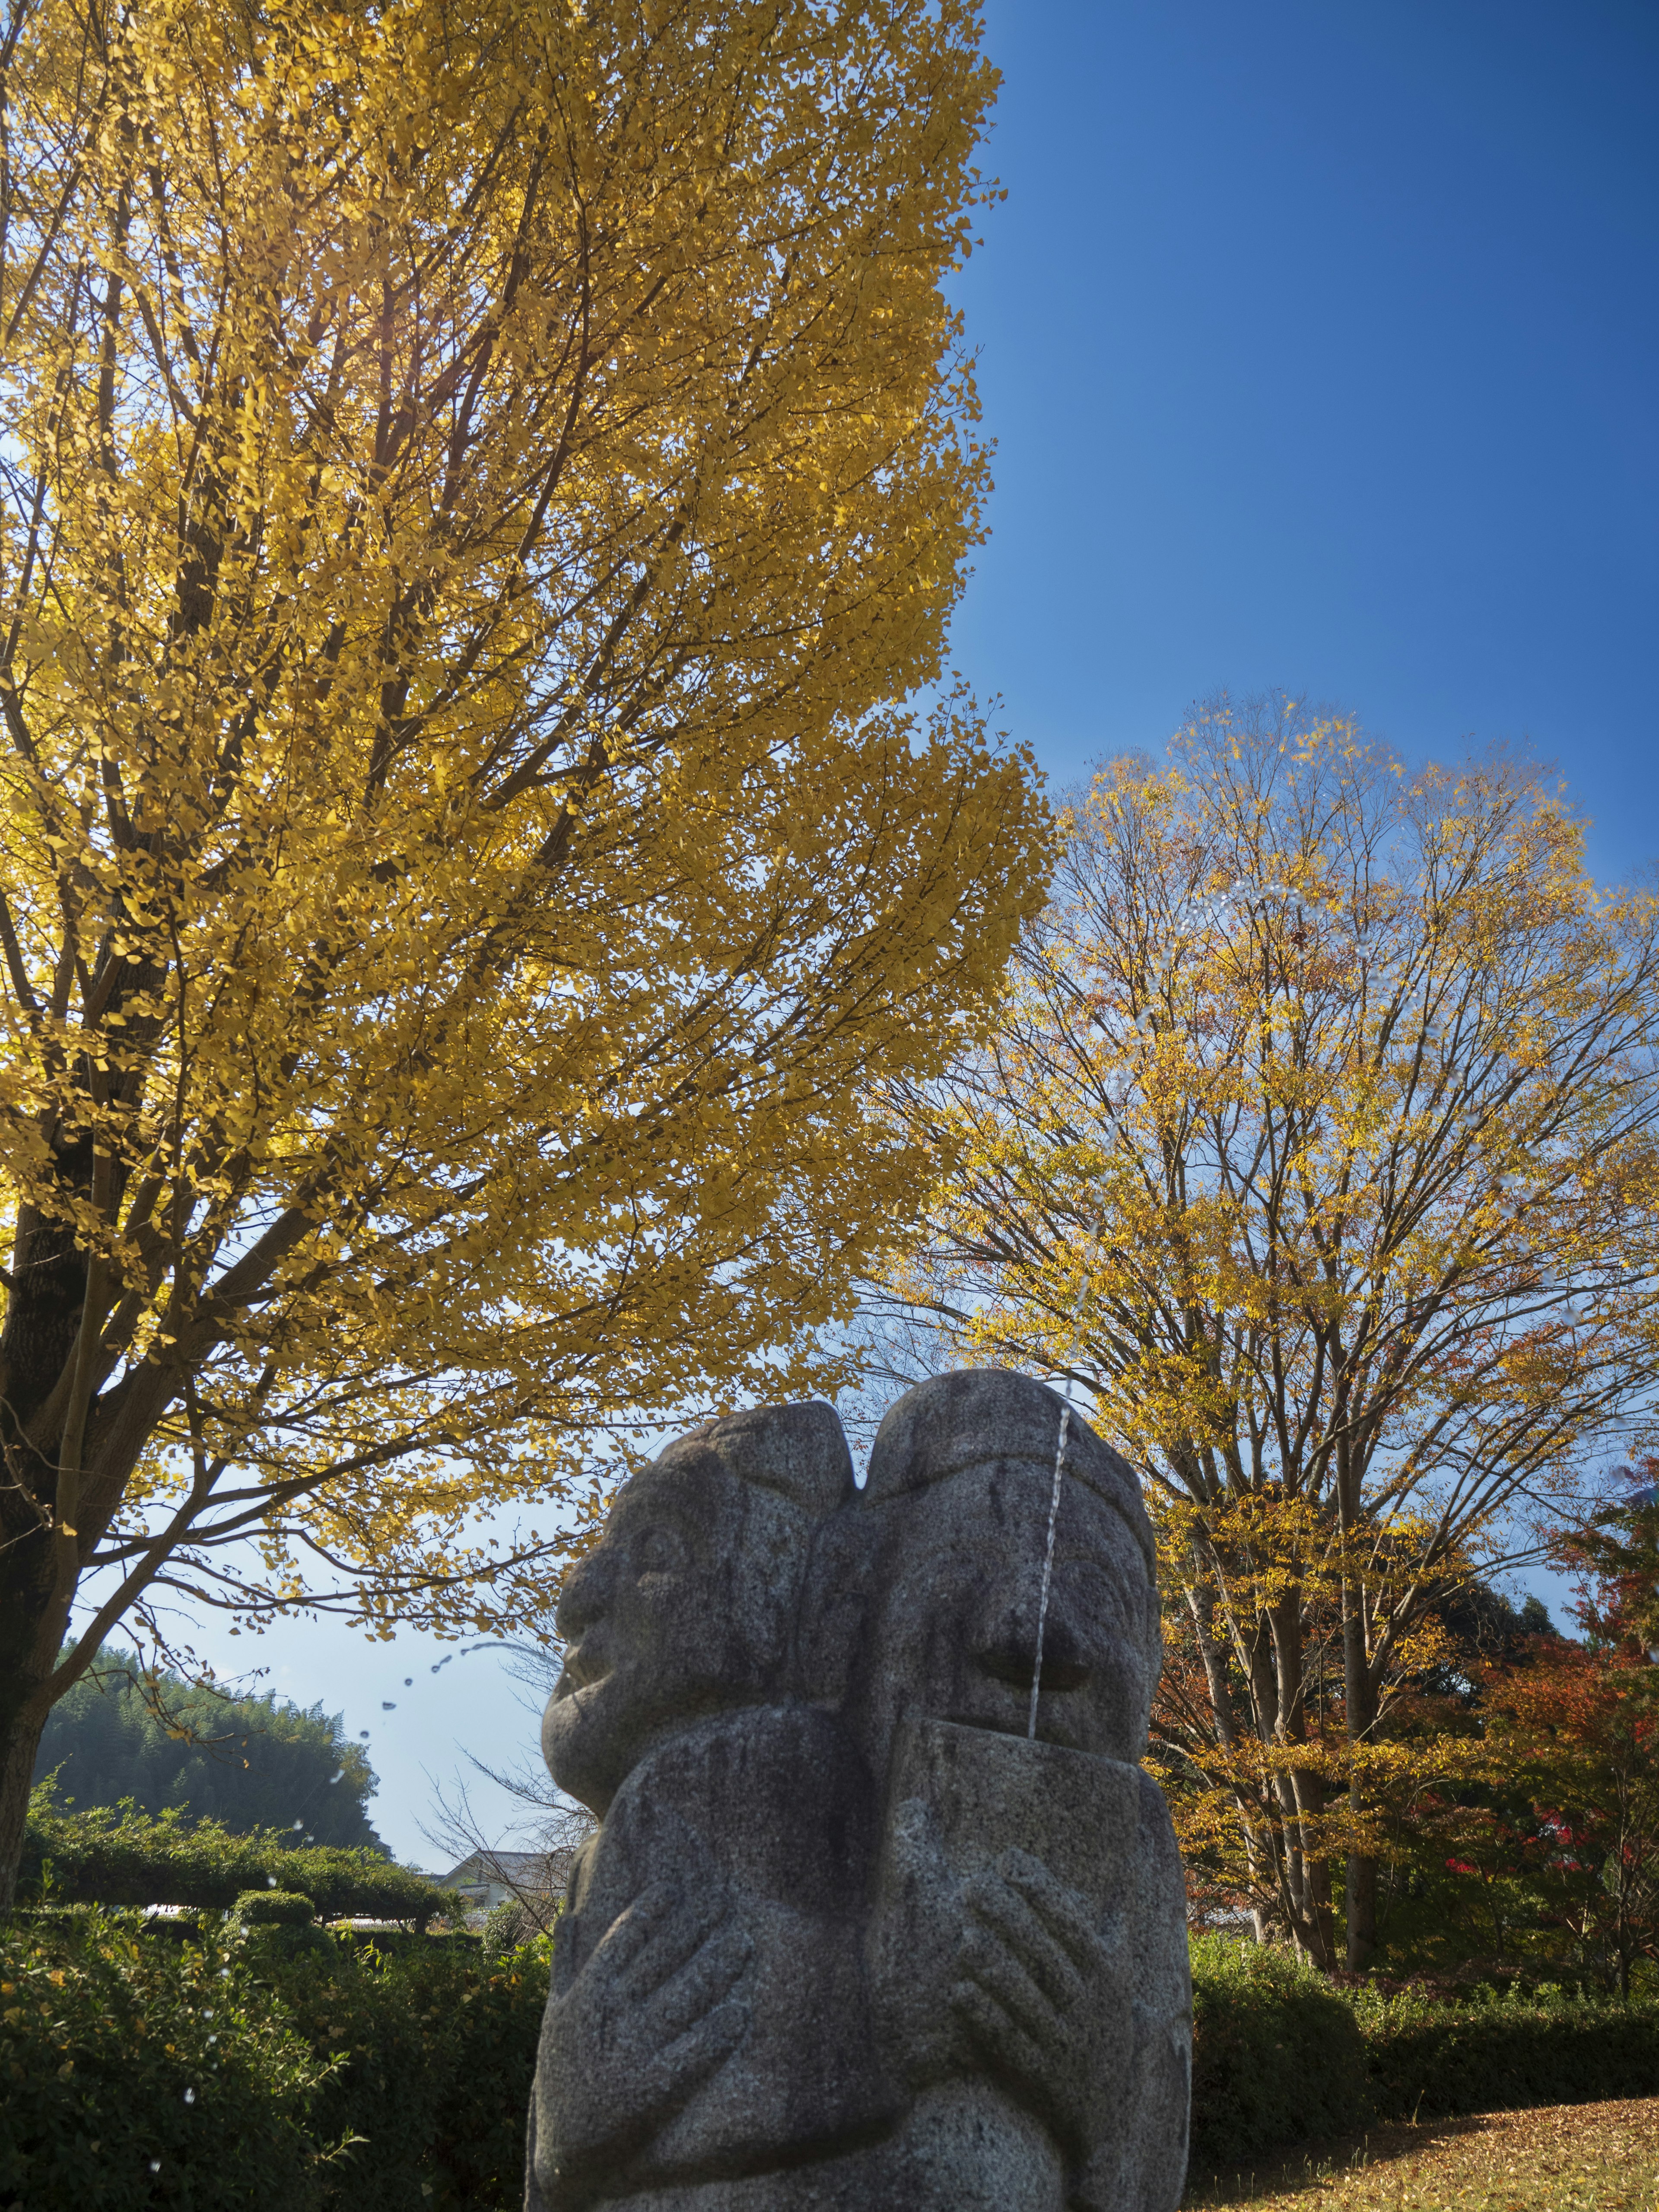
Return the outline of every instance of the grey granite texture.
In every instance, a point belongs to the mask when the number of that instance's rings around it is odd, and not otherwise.
[[[1061,1401],[1027,1377],[993,1369],[949,1374],[907,1394],[884,1421],[860,1492],[834,1411],[822,1404],[768,1409],[710,1424],[671,1446],[621,1492],[601,1542],[568,1579],[557,1620],[567,1663],[543,1726],[553,1778],[602,1819],[580,1856],[558,1937],[530,2117],[528,2212],[841,2212],[883,2206],[945,2212],[1174,2212],[1185,2173],[1190,2014],[1182,1876],[1163,1797],[1139,1765],[1160,1657],[1151,1532],[1132,1471],[1073,1415],[1063,1463],[1034,1741],[1026,1734]]]

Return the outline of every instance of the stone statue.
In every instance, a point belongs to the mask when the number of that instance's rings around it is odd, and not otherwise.
[[[644,2212],[844,2212],[878,2206],[963,2212],[1174,2212],[1185,2175],[1190,2005],[1182,1875],[1164,1799],[1139,1765],[1161,1657],[1150,1529],[1132,1472],[1080,1422],[1069,1421],[1049,1550],[1062,1401],[1029,1379],[995,1369],[949,1374],[907,1394],[884,1421],[860,1492],[836,1416],[822,1404],[763,1410],[712,1423],[672,1445],[621,1492],[600,1543],[568,1578],[557,1619],[567,1663],[543,1726],[553,1778],[602,1820],[579,1856],[559,1933],[529,2120],[529,2212],[615,2205]],[[1031,1697],[1046,1554],[1049,1564],[1037,1698]]]

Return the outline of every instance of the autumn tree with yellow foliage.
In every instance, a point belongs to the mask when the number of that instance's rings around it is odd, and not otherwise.
[[[1597,893],[1584,872],[1583,830],[1553,793],[1512,765],[1408,770],[1342,720],[1221,703],[1181,734],[1166,768],[1130,760],[1106,768],[1072,808],[1053,902],[1025,941],[996,1038],[899,1102],[908,1133],[960,1162],[935,1188],[926,1242],[887,1286],[898,1316],[959,1358],[1011,1363],[1063,1380],[1140,1468],[1163,1540],[1170,1658],[1160,1709],[1164,1755],[1191,1857],[1322,1963],[1337,1959],[1333,1869],[1344,1875],[1347,1959],[1371,1956],[1384,1814],[1458,1751],[1395,1725],[1436,1650],[1448,1588],[1524,1547],[1531,1510],[1570,1494],[1595,1445],[1640,1423],[1659,1364],[1658,930],[1650,899]]]
[[[915,1201],[925,1162],[867,1103],[883,1082],[927,1078],[982,1018],[1047,867],[1046,817],[1026,760],[996,750],[960,693],[918,728],[899,702],[933,682],[988,483],[971,385],[941,288],[988,192],[971,163],[994,82],[960,0],[15,0],[0,46],[0,642],[2,1174],[13,1237],[0,1354],[0,1894],[8,1892],[39,1729],[82,1662],[58,1650],[81,1577],[103,1567],[78,1653],[170,1585],[258,1618],[303,1599],[443,1626],[501,1623],[544,1602],[558,1506],[593,1497],[592,1438],[627,1414],[796,1387],[852,1273]],[[544,1521],[499,1550],[468,1534],[481,1508],[518,1499]]]

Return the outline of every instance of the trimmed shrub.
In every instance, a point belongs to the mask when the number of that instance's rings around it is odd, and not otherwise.
[[[1625,2098],[1659,2097],[1659,2000],[1578,1995],[1547,1985],[1530,1991],[1479,1990],[1449,2001],[1413,1990],[1387,1996],[1362,1990],[1353,1997],[1354,2011],[1365,2040],[1374,2100],[1378,2117],[1438,2118],[1479,2112]]]
[[[40,1925],[70,1929],[81,1927],[99,1915],[100,1908],[91,1903],[80,1902],[72,1904],[42,1904],[24,1908]]]
[[[490,1969],[476,1940],[352,1937],[292,1919],[144,1923],[137,1912],[73,1909],[19,1913],[0,1926],[0,2209],[74,2205],[79,2212],[517,2212],[522,2192],[523,2130],[551,1946],[544,1933]],[[1550,1990],[1439,1999],[1425,1993],[1338,1992],[1291,1954],[1208,1937],[1194,1942],[1194,2158],[1200,2165],[1234,2164],[1316,2136],[1354,2132],[1371,2117],[1438,2116],[1513,2106],[1659,2094],[1659,2000],[1587,1999]],[[183,1939],[160,1944],[143,1938],[158,1926]]]
[[[312,1899],[304,1893],[267,1889],[246,1891],[239,1895],[234,1903],[235,1916],[246,1925],[313,1925],[316,1916]]]
[[[1365,2045],[1353,2010],[1312,1966],[1285,1948],[1260,1948],[1216,1936],[1193,1940],[1194,2043],[1192,2156],[1199,2165],[1229,2165],[1294,2142],[1358,2130],[1370,2117]]]
[[[562,1899],[544,1895],[536,1902],[515,1897],[504,1899],[489,1912],[481,1935],[484,1958],[499,1960],[521,1949],[540,1944],[544,1951],[562,1911]]]
[[[453,1902],[439,1886],[367,1849],[289,1848],[275,1832],[235,1836],[213,1820],[191,1821],[172,1811],[153,1819],[129,1805],[69,1813],[52,1803],[43,1787],[33,1794],[17,1891],[19,1901],[92,1902],[107,1905],[171,1905],[231,1910],[242,1894],[260,1887],[305,1893],[323,1917],[358,1915],[412,1922],[422,1928]]]

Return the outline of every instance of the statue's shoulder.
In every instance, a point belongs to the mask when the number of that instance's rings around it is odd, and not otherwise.
[[[592,1881],[593,1864],[599,1835],[597,1830],[588,1835],[574,1851],[569,1864],[567,1881],[565,1912],[571,1915],[580,1912]]]
[[[756,1893],[792,1901],[814,1899],[832,1911],[860,1897],[876,1845],[875,1796],[859,1753],[835,1716],[800,1701],[728,1711],[679,1731],[636,1765],[619,1791],[594,1844],[595,1886],[624,1901],[650,1878],[689,1874],[720,1875]]]
[[[1174,1879],[1182,1880],[1180,1855],[1168,1802],[1157,1780],[1139,1765],[1133,1770],[1137,1778],[1139,1847],[1144,1859],[1149,1860]]]

